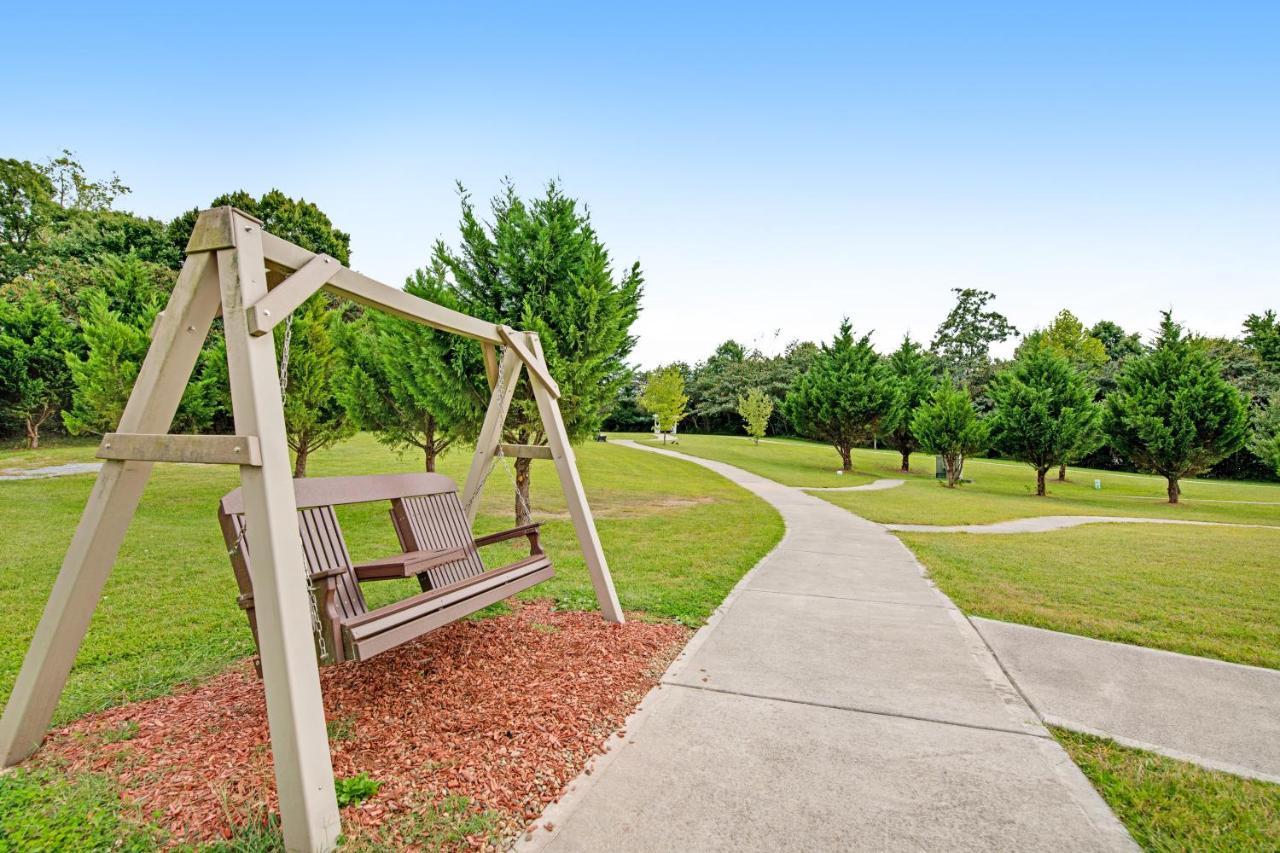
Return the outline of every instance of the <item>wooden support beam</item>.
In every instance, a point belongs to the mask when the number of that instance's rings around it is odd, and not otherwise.
[[[528,347],[524,338],[530,333],[519,332],[506,326],[499,326],[498,331],[507,347],[518,354],[532,375],[537,377],[543,386],[554,399],[559,399],[560,395],[559,386],[551,376],[543,359],[534,354]]]
[[[497,446],[504,456],[515,458],[543,459],[550,460],[554,458],[550,447],[543,445],[526,445],[502,443]]]
[[[469,523],[473,526],[479,504],[479,494],[494,462],[497,446],[502,437],[503,429],[523,364],[520,358],[508,348],[503,354],[499,367],[498,381],[489,403],[461,498]]]
[[[319,253],[272,289],[247,311],[247,323],[250,334],[256,336],[267,334],[276,325],[281,322],[326,284],[343,267],[333,257]]]
[[[496,348],[493,344],[485,342],[481,344],[486,373],[486,378],[491,391],[496,387],[498,378],[498,358]]]
[[[496,325],[428,301],[382,283],[342,266],[323,287],[326,291],[342,296],[360,304],[380,309],[397,316],[445,331],[494,344],[503,344]],[[284,269],[299,270],[314,258],[316,254],[266,232],[262,232],[265,256],[268,261]]]
[[[574,455],[556,398],[542,382],[539,373],[530,370],[530,382],[548,443],[566,501],[568,511],[586,563],[603,617],[610,622],[623,623],[625,618],[616,593],[608,566],[578,472]],[[523,333],[528,348],[545,370],[540,342],[535,334]]]
[[[261,225],[233,214],[236,248],[218,250],[217,263],[222,300],[232,406],[237,433],[258,436],[262,451],[262,467],[241,466],[241,493],[244,500],[247,544],[252,555],[252,580],[263,682],[285,847],[291,851],[327,851],[335,848],[341,830],[313,636],[304,559],[298,529],[296,500],[290,465],[273,335],[253,336],[248,329],[246,311],[268,293]]]
[[[151,472],[152,463],[112,460],[105,462],[91,492],[0,719],[0,766],[12,766],[31,754],[42,742],[65,682]],[[134,433],[167,433],[219,306],[217,273],[210,255],[196,252],[187,258],[164,311],[121,418],[119,430]]]
[[[262,462],[259,442],[256,436],[106,433],[96,454],[97,458],[126,461],[171,462],[209,464],[228,464],[260,466]]]

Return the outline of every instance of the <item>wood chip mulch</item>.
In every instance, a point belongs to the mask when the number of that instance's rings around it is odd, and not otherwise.
[[[604,746],[689,637],[687,628],[633,621],[621,626],[604,623],[597,613],[557,612],[546,602],[516,604],[512,614],[479,621],[456,623],[366,662],[323,668],[322,683],[336,778],[365,773],[384,784],[372,799],[343,809],[344,832],[398,844],[403,818],[453,795],[471,798],[470,809],[500,812],[500,831],[508,840],[524,830]],[[183,692],[90,715],[52,733],[40,755],[73,771],[96,771],[118,778],[124,797],[158,818],[177,843],[229,838],[233,822],[277,808],[262,687],[248,660],[219,676]],[[136,726],[136,735],[119,741],[113,735]],[[482,838],[470,838],[470,846],[485,846]]]

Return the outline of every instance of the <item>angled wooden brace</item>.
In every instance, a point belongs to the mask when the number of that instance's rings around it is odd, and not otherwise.
[[[524,338],[528,333],[520,333],[506,326],[498,326],[498,332],[504,341],[509,352],[514,351],[524,363],[532,375],[537,377],[541,384],[551,395],[553,399],[560,399],[560,390],[558,385],[552,377],[543,359],[530,350]]]
[[[498,366],[496,383],[479,436],[461,499],[467,514],[468,524],[473,525],[478,509],[480,492],[493,464],[506,420],[524,362],[512,349],[506,348]]]
[[[276,325],[284,320],[335,276],[343,267],[331,256],[318,254],[246,310],[246,319],[249,333],[255,337],[267,334]]]

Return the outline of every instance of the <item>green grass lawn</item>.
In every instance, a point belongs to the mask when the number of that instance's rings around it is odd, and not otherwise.
[[[769,439],[758,445],[743,437],[683,435],[677,449],[690,455],[722,461],[789,485],[807,487],[860,485],[873,479],[894,478],[907,480],[901,487],[874,492],[817,492],[813,494],[875,522],[948,525],[976,524],[1043,515],[1095,515],[1152,517],[1259,524],[1280,525],[1280,484],[1206,480],[1184,480],[1182,503],[1168,506],[1164,479],[1145,475],[1070,467],[1067,483],[1051,478],[1047,497],[1035,497],[1035,474],[1029,466],[1007,460],[967,459],[964,476],[971,481],[955,489],[944,489],[934,478],[934,458],[920,453],[912,456],[910,474],[899,471],[900,455],[892,451],[861,449],[853,451],[854,475],[836,476],[840,458],[830,446],[791,439]],[[661,445],[646,434],[634,436],[647,444]],[[1101,479],[1102,489],[1094,489],[1094,479]]]
[[[1276,850],[1280,845],[1280,785],[1237,777],[1151,753],[1121,746],[1109,740],[1054,728],[1053,733],[1119,817],[1136,841],[1147,851],[1213,851]]]
[[[56,719],[64,721],[110,705],[161,694],[179,684],[211,675],[254,649],[244,616],[235,604],[236,589],[215,516],[218,498],[239,484],[236,470],[220,466],[158,465],[130,530],[63,695]],[[649,616],[698,624],[721,602],[730,588],[782,535],[782,521],[772,508],[746,491],[697,466],[623,448],[588,443],[577,451],[580,468],[623,607]],[[92,474],[40,480],[0,482],[0,529],[7,531],[0,577],[0,697],[7,697],[94,479]],[[595,599],[550,461],[534,462],[532,503],[535,517],[544,522],[544,545],[555,561],[557,577],[526,592],[527,597],[554,597],[562,608],[594,609]],[[399,457],[364,435],[313,458],[312,476],[421,470],[420,456]],[[357,561],[386,555],[398,549],[384,506],[352,507],[340,513],[348,543]],[[67,442],[38,450],[0,453],[0,468],[31,467],[91,460],[95,444]],[[484,491],[477,527],[485,531],[511,526],[512,485],[498,466]],[[367,586],[371,607],[417,591],[416,581],[407,580]],[[441,471],[463,480],[470,448],[446,456]]]
[[[1106,524],[1035,534],[991,535],[919,533],[899,535],[919,557],[941,589],[966,613],[1077,634],[1258,666],[1280,667],[1280,530],[1215,528],[1133,524]]]

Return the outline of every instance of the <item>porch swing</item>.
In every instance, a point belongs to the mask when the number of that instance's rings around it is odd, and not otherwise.
[[[260,221],[229,206],[201,212],[194,226],[181,271],[165,309],[157,315],[149,348],[115,433],[105,434],[97,454],[104,461],[0,719],[0,767],[15,766],[39,747],[155,462],[234,465],[242,484],[220,502],[219,517],[258,647],[285,846],[291,850],[333,850],[341,833],[317,663],[368,658],[552,576],[551,562],[539,545],[536,524],[473,538],[477,496],[497,457],[552,459],[603,618],[616,624],[624,621],[558,405],[560,392],[546,365],[537,335],[472,317],[389,286],[264,231]],[[461,496],[451,479],[433,473],[292,480],[272,329],[320,290],[481,344],[491,397]],[[219,313],[223,320],[236,435],[167,434],[211,325]],[[335,506],[388,500],[402,553],[370,563],[353,565],[338,525]],[[547,446],[503,445],[502,431],[519,375],[526,369]],[[386,607],[369,610],[359,587],[367,581],[416,576],[423,592]],[[495,569],[485,568],[478,549],[522,536],[529,538],[529,556]]]
[[[471,536],[468,514],[451,479],[437,473],[294,479],[294,491],[304,558],[304,578],[310,601],[311,628],[320,665],[365,660],[475,612],[554,576],[553,566],[540,545],[538,522],[475,538]],[[403,553],[366,563],[353,563],[336,514],[336,506],[389,500],[390,517]],[[226,495],[218,506],[218,517],[239,591],[237,602],[245,612],[256,643],[257,625],[243,499],[239,488]],[[416,577],[421,593],[370,611],[361,588],[361,583]],[[528,538],[529,556],[491,570],[483,563],[479,548],[522,537]],[[279,377],[282,401],[288,394],[288,370],[293,328],[291,315],[283,336]],[[519,490],[515,491],[527,518],[532,514]],[[505,446],[499,445],[496,457],[506,464]],[[505,388],[495,388],[495,396],[503,396]]]

